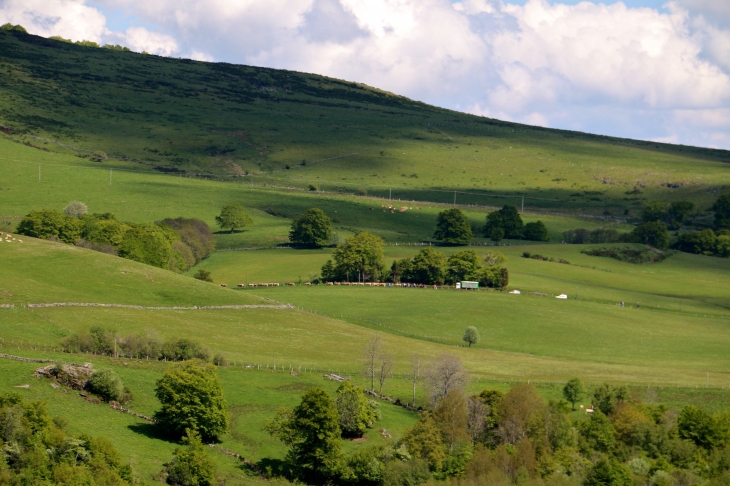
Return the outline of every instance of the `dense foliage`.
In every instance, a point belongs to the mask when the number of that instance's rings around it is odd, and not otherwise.
[[[228,204],[230,205],[223,206],[219,215],[215,217],[216,221],[222,229],[229,229],[232,234],[236,228],[241,228],[253,224],[253,221],[248,214],[243,206],[239,204]]]
[[[214,251],[215,246],[210,229],[202,220],[184,218],[168,219],[155,223],[139,223],[120,222],[110,213],[100,213],[86,214],[86,206],[82,203],[75,202],[68,205],[63,213],[53,210],[32,211],[22,219],[17,228],[17,233],[43,239],[54,238],[63,242],[119,256],[143,263],[176,271],[185,271]]]
[[[377,281],[383,277],[384,269],[384,255],[383,251],[384,241],[380,238],[365,232],[359,232],[355,236],[346,238],[345,243],[337,247],[333,252],[334,264],[329,259],[322,268],[322,279],[329,281]]]
[[[431,247],[426,247],[420,251],[412,258],[405,258],[393,262],[387,280],[394,282],[404,282],[429,285],[446,283],[453,284],[459,281],[466,280],[479,281],[481,286],[495,288],[504,288],[508,286],[509,280],[508,270],[502,265],[507,259],[497,252],[488,252],[480,257],[475,250],[466,250],[455,253],[448,257]]]
[[[437,217],[437,223],[435,232],[433,237],[438,240],[453,244],[468,244],[473,237],[472,229],[466,216],[461,210],[454,208],[440,212]]]
[[[301,217],[295,218],[292,222],[289,238],[291,242],[299,245],[315,247],[322,247],[330,244],[332,237],[332,221],[321,209],[313,208],[304,212]]]
[[[178,448],[173,452],[173,457],[171,461],[165,465],[164,473],[166,474],[166,480],[167,484],[178,486],[209,486],[215,483],[215,465],[208,456],[199,434],[193,431],[188,431],[186,436],[182,440],[188,447]]]
[[[180,437],[191,431],[199,433],[204,440],[215,440],[228,430],[228,418],[227,405],[214,365],[197,359],[174,364],[157,383],[155,394],[161,404],[161,409],[154,414],[160,427],[167,432]]]
[[[1,394],[0,400],[0,485],[94,485],[114,486],[134,483],[130,466],[123,463],[119,454],[112,442],[104,438],[94,438],[86,435],[76,436],[70,435],[53,421],[49,415],[44,402],[28,402],[17,394]]]
[[[504,205],[502,209],[489,213],[486,218],[486,224],[483,230],[484,237],[492,238],[495,230],[501,230],[501,238],[516,239],[523,239],[524,224],[516,207],[508,205]]]
[[[365,433],[366,429],[372,427],[376,421],[380,420],[380,413],[377,402],[366,397],[361,387],[355,386],[349,380],[342,383],[338,388],[336,394],[336,405],[339,416],[339,423],[343,437],[360,437]]]
[[[716,233],[711,229],[706,229],[701,231],[680,233],[672,247],[681,251],[689,253],[711,256],[716,256],[726,258],[730,258],[730,230],[720,230]]]

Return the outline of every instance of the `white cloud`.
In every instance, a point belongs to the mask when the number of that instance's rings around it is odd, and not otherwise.
[[[204,52],[193,50],[189,57],[189,58],[193,60],[206,62],[210,62],[214,61],[214,58],[210,55]]]
[[[681,143],[719,144],[730,148],[730,50],[730,2],[713,0],[673,0],[662,11],[646,8],[628,8],[625,4],[608,0],[566,5],[545,0],[530,0],[523,6],[506,4],[499,0],[464,0],[453,4],[447,0],[5,0],[0,15],[15,15],[13,23],[31,24],[44,35],[65,29],[95,39],[121,38],[132,48],[165,54],[188,52],[193,59],[225,61],[300,70],[358,81],[438,105],[526,123],[637,138],[675,140]],[[116,33],[106,31],[104,18],[93,6],[118,9],[148,28],[135,27]],[[709,125],[713,133],[703,133]]]

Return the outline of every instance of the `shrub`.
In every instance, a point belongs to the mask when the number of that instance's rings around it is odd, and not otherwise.
[[[459,209],[453,208],[438,213],[436,229],[433,238],[453,244],[466,244],[470,242],[473,237],[471,227],[465,214]]]
[[[160,428],[178,436],[189,434],[188,430],[198,432],[204,440],[215,440],[228,430],[227,404],[214,365],[198,360],[191,360],[173,365],[157,383],[155,394],[163,407],[154,414]]]
[[[431,477],[427,461],[422,459],[414,459],[407,461],[395,460],[387,463],[382,475],[382,486],[415,486],[427,482]]]
[[[157,223],[157,224],[170,227],[180,237],[180,241],[189,247],[194,258],[194,262],[198,263],[215,251],[215,243],[211,229],[204,221],[198,219],[178,217],[179,218],[167,218]]]
[[[107,401],[120,401],[121,398],[124,392],[124,387],[120,378],[111,370],[99,370],[92,374],[87,384],[87,388],[92,392],[102,397]]]
[[[225,356],[220,353],[219,353],[214,356],[213,360],[213,364],[220,367],[227,366],[227,361],[225,357]]]
[[[356,188],[355,194],[359,196],[366,196],[367,194],[367,190],[363,188],[358,188],[357,190]]]
[[[194,276],[194,278],[202,281],[209,282],[213,282],[213,280],[211,272],[203,269],[199,269]]]
[[[547,229],[542,221],[537,221],[535,222],[527,223],[524,227],[524,239],[532,241],[541,241],[545,242],[550,241],[550,238]]]
[[[161,268],[169,269],[174,256],[172,247],[172,243],[177,237],[174,233],[170,234],[161,227],[153,224],[130,224],[130,228],[125,233],[118,249],[120,256],[132,260]]]
[[[54,237],[66,243],[72,243],[81,237],[82,223],[77,219],[54,210],[37,210],[29,213],[22,219],[17,228],[17,233],[28,236],[45,239]]]
[[[165,471],[167,474],[166,482],[171,485],[188,486],[209,486],[215,483],[215,468],[214,464],[207,454],[204,446],[202,443],[200,435],[193,431],[188,431],[187,436],[183,439],[187,446],[186,448],[178,448],[173,453],[173,458],[171,462],[165,465]]]
[[[516,207],[508,205],[504,205],[502,209],[492,212],[487,215],[486,222],[484,229],[484,235],[489,238],[492,238],[492,233],[495,228],[501,228],[504,232],[504,237],[511,239],[521,239],[523,236],[523,229],[524,225],[522,220]]]
[[[290,241],[297,244],[315,247],[322,247],[328,245],[332,237],[332,227],[330,218],[321,210],[317,208],[313,208],[304,212],[302,216],[293,220],[289,236]]]
[[[210,359],[210,354],[206,347],[195,341],[184,338],[169,340],[162,346],[161,355],[162,359],[173,361],[184,361],[193,359],[197,359],[207,361]]]
[[[648,222],[636,228],[631,232],[636,241],[661,249],[666,249],[669,244],[669,237],[667,228],[662,222]]]
[[[309,184],[308,187],[309,191],[313,191],[314,192],[319,191],[319,189],[318,185],[314,184]]]
[[[22,26],[18,24],[17,25],[9,24],[11,23],[7,23],[0,26],[0,29],[10,31],[14,31],[18,32],[25,33],[27,34],[27,30]]]
[[[63,211],[65,215],[73,217],[77,219],[81,219],[85,215],[87,214],[88,210],[87,206],[83,202],[75,201],[65,207]]]

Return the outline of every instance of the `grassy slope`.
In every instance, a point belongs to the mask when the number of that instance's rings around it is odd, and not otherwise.
[[[136,160],[144,167],[162,166],[184,171],[234,175],[250,172],[257,181],[282,182],[302,187],[315,182],[328,189],[352,191],[359,186],[383,196],[393,187],[395,198],[452,202],[454,190],[478,192],[484,196],[457,195],[461,203],[499,204],[518,201],[496,195],[527,195],[527,206],[584,212],[621,214],[648,199],[692,199],[705,210],[720,191],[727,190],[729,152],[623,140],[517,125],[439,109],[361,85],[302,73],[170,59],[75,46],[6,31],[0,34],[0,109],[0,124],[17,129],[15,137],[45,148],[83,155],[94,149]],[[81,152],[23,137],[17,133],[30,133],[78,147]],[[108,159],[103,166],[120,165],[119,159]],[[272,81],[260,82],[260,73],[266,73]],[[641,194],[625,194],[638,186]],[[680,184],[677,189],[666,188],[667,183]]]

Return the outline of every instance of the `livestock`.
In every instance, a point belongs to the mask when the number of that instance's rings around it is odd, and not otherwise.
[[[311,282],[305,282],[305,286],[311,286]]]
[[[245,285],[246,284],[242,284],[241,283],[237,284],[238,287],[241,288],[239,287],[244,287]]]
[[[227,284],[222,284],[224,283],[220,284],[221,287],[227,287]]]
[[[326,285],[334,285],[334,283],[332,282],[326,282]]]
[[[285,284],[288,286],[295,286],[295,283],[293,282],[289,282]]]

